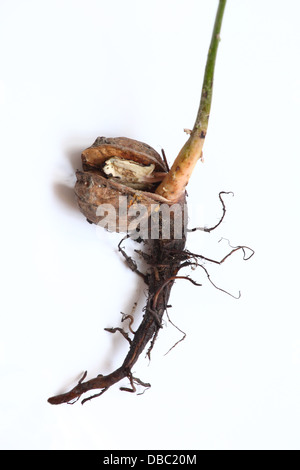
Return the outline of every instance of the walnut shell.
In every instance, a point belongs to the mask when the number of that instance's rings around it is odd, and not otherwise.
[[[102,167],[105,161],[111,157],[115,156],[134,161],[143,165],[155,164],[156,171],[162,172],[166,172],[167,170],[161,156],[151,147],[145,143],[124,137],[110,138],[102,137],[98,137],[95,141],[92,146],[83,151],[81,156],[84,171],[87,171],[95,169],[102,171]]]
[[[133,231],[137,228],[134,224],[134,216],[129,215],[136,210],[142,209],[143,217],[148,219],[153,210],[158,210],[160,204],[164,203],[168,204],[168,200],[152,192],[137,190],[108,178],[102,170],[103,165],[107,159],[111,158],[112,156],[130,160],[143,165],[155,164],[156,171],[161,172],[166,172],[165,163],[157,152],[147,144],[123,137],[113,138],[98,137],[92,146],[82,152],[82,157],[83,171],[78,170],[76,173],[77,181],[75,187],[75,192],[80,210],[84,214],[88,221],[117,232],[130,232],[129,225]],[[109,204],[115,208],[116,220],[114,229],[103,224],[103,214],[99,216],[99,207],[105,204]],[[126,211],[120,209],[120,196],[125,196],[127,203]]]
[[[140,206],[144,206],[148,213],[143,215],[149,217],[152,211],[156,209],[161,203],[168,203],[167,199],[155,194],[144,191],[135,190],[131,188],[108,179],[94,172],[85,172],[77,170],[76,174],[77,180],[75,187],[75,193],[77,197],[79,208],[89,221],[101,226],[101,221],[104,217],[97,214],[97,210],[100,205],[107,204],[111,204],[116,210],[116,231],[119,232],[121,227],[126,226],[126,219],[130,224],[135,216],[129,217],[128,211],[131,207],[131,211],[138,210]],[[127,212],[123,214],[119,210],[120,196],[127,197]],[[132,225],[132,229],[136,228]]]

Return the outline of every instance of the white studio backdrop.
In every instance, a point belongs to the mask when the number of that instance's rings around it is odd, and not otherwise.
[[[84,404],[50,406],[46,398],[72,388],[86,369],[90,378],[119,366],[127,350],[127,342],[102,330],[120,324],[121,312],[129,313],[137,301],[136,322],[141,318],[145,287],[137,276],[126,268],[116,249],[121,236],[98,231],[80,214],[73,196],[74,172],[80,165],[80,153],[99,136],[125,136],[144,141],[160,152],[163,147],[171,163],[185,141],[184,128],[192,127],[197,112],[207,51],[218,1],[209,0],[110,0],[2,1],[0,5],[0,45],[1,63],[0,90],[1,149],[1,322],[0,341],[1,393],[0,447],[11,449],[299,449],[300,337],[298,272],[299,260],[299,27],[300,6],[298,0],[227,0],[218,55],[210,124],[204,150],[204,164],[199,163],[189,185],[190,226],[215,224],[221,214],[218,191],[234,191],[234,197],[226,196],[227,213],[223,224],[211,235],[196,232],[189,235],[188,249],[219,260],[229,251],[228,243],[250,245],[256,255],[246,263],[238,253],[220,267],[206,265],[215,283],[235,295],[241,290],[239,301],[213,288],[200,269],[189,273],[202,287],[178,281],[172,290],[170,318],[188,336],[167,355],[163,355],[183,335],[166,320],[154,349],[151,362],[141,357],[134,373],[153,387],[141,396],[119,392],[117,384],[101,397]],[[128,243],[129,254],[136,247]]]

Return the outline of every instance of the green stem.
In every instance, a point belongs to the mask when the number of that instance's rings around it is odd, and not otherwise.
[[[203,83],[200,103],[197,116],[192,133],[197,136],[204,132],[206,133],[208,125],[212,99],[213,85],[214,74],[217,52],[220,39],[220,34],[223,16],[226,3],[226,0],[219,0],[219,4],[216,17],[207,59]]]
[[[193,170],[197,162],[201,156],[208,125],[212,99],[214,73],[217,51],[220,40],[220,33],[224,11],[226,4],[226,0],[219,0],[217,12],[207,59],[203,83],[199,109],[193,129],[188,140],[183,147],[174,162],[169,172],[157,189],[156,193],[172,201],[176,201],[183,195]]]

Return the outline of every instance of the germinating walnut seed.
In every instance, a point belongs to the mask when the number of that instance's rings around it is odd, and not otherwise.
[[[149,359],[156,339],[163,325],[163,316],[167,309],[170,295],[175,280],[184,279],[200,286],[188,276],[177,275],[182,267],[201,267],[214,287],[224,292],[212,282],[209,273],[204,265],[205,261],[220,265],[235,252],[242,251],[244,260],[252,258],[254,251],[244,246],[231,247],[231,251],[219,261],[193,253],[185,249],[187,226],[187,219],[184,215],[186,203],[186,194],[185,189],[193,166],[200,157],[206,133],[210,111],[215,60],[220,37],[220,32],[226,0],[220,0],[216,16],[205,72],[199,109],[193,130],[170,170],[158,153],[147,144],[123,137],[115,138],[98,137],[94,144],[82,153],[83,171],[78,170],[75,191],[80,209],[89,222],[99,223],[97,210],[101,204],[111,204],[116,210],[120,205],[120,196],[129,196],[128,209],[135,205],[145,205],[147,210],[145,215],[152,229],[155,219],[158,223],[158,233],[153,236],[141,237],[141,223],[137,222],[134,233],[139,233],[138,243],[144,244],[146,250],[135,250],[145,262],[146,273],[140,271],[137,262],[129,256],[121,245],[131,236],[128,224],[125,229],[126,235],[118,244],[118,248],[129,268],[143,279],[148,289],[147,301],[140,325],[133,330],[130,323],[129,330],[133,337],[121,327],[105,328],[111,333],[119,332],[129,342],[129,350],[120,367],[106,375],[99,374],[93,378],[86,380],[87,371],[70,391],[49,398],[48,402],[54,405],[65,403],[74,403],[85,393],[92,390],[101,390],[82,400],[82,403],[100,396],[115,384],[127,378],[131,387],[120,387],[121,391],[136,392],[136,385],[150,388],[150,385],[133,376],[132,370],[141,354],[149,344],[147,355]],[[170,216],[169,233],[165,233],[163,215],[151,210],[154,201],[156,209],[166,204]],[[220,192],[219,197],[222,204],[223,214],[218,223],[212,227],[201,229],[209,233],[218,227],[223,220],[226,211],[222,196],[226,192]],[[180,225],[180,235],[178,233],[173,201],[179,204],[179,212],[184,223]],[[147,183],[152,185],[150,191],[136,189],[128,185]],[[187,382],[189,377],[183,372],[180,379],[183,383]],[[185,338],[185,334],[170,350]],[[152,184],[159,181],[159,187]],[[124,216],[128,223],[126,209]],[[181,178],[177,178],[180,171]],[[245,252],[249,249],[250,255]]]

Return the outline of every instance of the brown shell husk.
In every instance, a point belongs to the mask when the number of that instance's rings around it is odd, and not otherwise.
[[[131,226],[132,231],[136,228],[132,223],[136,217],[136,213],[143,205],[144,215],[148,218],[153,211],[158,210],[160,204],[164,203],[169,204],[166,199],[153,193],[135,190],[131,188],[108,179],[94,172],[90,172],[76,171],[77,181],[75,187],[75,193],[77,197],[79,207],[81,211],[89,221],[100,226],[104,226],[110,224],[105,228],[113,227],[114,221],[110,221],[107,216],[103,219],[104,214],[99,215],[99,206],[102,205],[105,210],[104,204],[113,206],[115,208],[116,224],[115,232],[128,231],[121,228]],[[126,203],[127,211],[122,213],[119,206],[120,202],[120,196],[126,197]],[[100,222],[105,221],[105,225]],[[107,210],[110,207],[106,206]]]
[[[102,171],[103,163],[109,158],[113,157],[118,157],[136,162],[143,165],[155,164],[155,171],[163,172],[167,171],[165,164],[159,154],[153,148],[146,144],[126,137],[109,138],[103,137],[98,137],[95,141],[92,146],[83,151],[81,157],[82,158],[83,170],[87,171],[95,169]]]
[[[106,228],[110,231],[131,233],[136,230],[138,224],[145,222],[154,211],[158,211],[161,204],[168,204],[167,199],[148,191],[137,190],[108,178],[102,170],[105,160],[113,156],[131,160],[143,165],[155,164],[156,171],[166,171],[165,163],[157,152],[147,144],[123,137],[112,138],[98,137],[92,146],[82,152],[83,171],[78,170],[76,174],[77,180],[75,187],[75,192],[80,210],[90,222]]]

